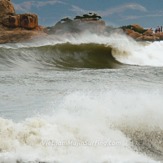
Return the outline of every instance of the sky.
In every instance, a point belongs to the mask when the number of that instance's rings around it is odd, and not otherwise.
[[[96,13],[101,16],[106,23],[108,25],[117,27],[125,25],[134,24],[139,24],[144,27],[149,28],[154,28],[163,25],[163,0],[11,0],[15,7],[16,13],[36,13],[39,17],[39,24],[45,26],[51,26],[56,24],[61,18],[68,17],[72,19],[77,15],[82,15],[91,12]]]

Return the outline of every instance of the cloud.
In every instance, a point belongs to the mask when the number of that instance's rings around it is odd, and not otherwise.
[[[24,11],[22,12],[26,11],[30,11],[32,8],[33,7],[41,8],[42,7],[49,5],[54,5],[59,3],[62,4],[66,4],[60,0],[52,0],[40,1],[42,0],[38,1],[32,0],[34,1],[26,1],[22,3],[18,4],[14,4],[16,10],[19,11]]]
[[[97,11],[91,11],[85,10],[77,6],[73,5],[70,7],[72,7],[71,10],[72,11],[76,13],[77,14],[81,14],[91,12],[95,12],[101,15],[102,16],[107,16],[115,14],[121,13],[127,10],[137,10],[142,12],[146,12],[147,10],[145,7],[139,4],[135,3],[130,3],[122,5],[112,8],[110,8],[104,11],[99,11],[101,10]]]
[[[87,13],[91,11],[85,10],[77,6],[73,5],[72,6],[71,11],[75,12],[75,13],[80,15],[81,14]]]
[[[159,12],[155,11],[157,12],[148,12],[147,14],[143,15],[137,15],[139,16],[133,15],[124,16],[123,15],[122,20],[133,20],[137,19],[146,18],[159,17],[163,17],[163,11],[157,11]]]
[[[65,4],[65,3],[59,0],[48,0],[46,1],[41,1],[43,2],[39,1],[41,2],[36,2],[36,4],[35,4],[38,8],[41,7],[48,5],[54,5],[60,3],[61,4]]]
[[[14,3],[15,10],[18,11],[29,11],[31,9],[32,5],[33,5],[31,1],[28,1],[24,2],[20,4],[16,4]]]
[[[101,16],[109,16],[109,15],[121,13],[127,10],[137,10],[142,12],[146,12],[147,10],[145,7],[139,4],[135,3],[128,3],[130,4],[126,4],[112,8],[110,8],[104,11],[99,11],[101,14]]]

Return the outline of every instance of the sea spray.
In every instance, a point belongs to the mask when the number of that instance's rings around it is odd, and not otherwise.
[[[115,92],[95,94],[90,93],[86,94],[79,92],[69,94],[63,99],[61,104],[56,108],[51,116],[41,116],[28,119],[20,123],[16,123],[5,119],[0,118],[1,139],[0,143],[1,149],[1,158],[4,162],[4,156],[8,153],[7,157],[9,161],[11,158],[16,160],[19,158],[12,158],[14,153],[14,157],[18,155],[23,161],[33,161],[38,160],[48,162],[50,157],[53,161],[62,160],[61,162],[65,162],[67,160],[74,162],[78,160],[82,162],[88,160],[96,162],[102,162],[109,159],[112,162],[120,161],[125,162],[125,161],[134,162],[134,161],[155,162],[140,154],[139,153],[139,149],[136,153],[133,142],[136,135],[133,138],[130,134],[137,131],[137,129],[141,130],[145,134],[147,131],[152,132],[158,130],[161,135],[162,125],[162,116],[163,112],[161,110],[162,101],[158,95],[155,95],[155,101],[153,96],[145,94],[130,95],[118,92],[118,94]],[[148,105],[147,101],[149,98],[153,98],[153,104]],[[139,100],[138,104],[135,103],[135,99]],[[156,148],[161,149],[158,144]],[[98,158],[99,153],[102,159]],[[155,139],[151,138],[150,140],[156,141]],[[117,104],[116,101],[120,101]],[[133,104],[136,106],[133,108]]]

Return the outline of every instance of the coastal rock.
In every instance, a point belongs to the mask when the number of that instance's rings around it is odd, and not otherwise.
[[[131,27],[132,31],[133,29],[134,31],[142,34],[143,33],[147,30],[145,29],[139,25],[137,24],[132,24]]]
[[[126,34],[135,39],[139,38],[143,35],[139,33],[134,31],[135,30],[127,29],[125,31]]]
[[[20,17],[20,26],[23,28],[29,29],[33,29],[37,27],[38,25],[38,16],[35,14],[21,14]]]
[[[122,26],[121,28],[125,31],[129,29],[135,32],[142,34],[147,31],[147,30],[140,26],[141,25],[135,24],[131,24],[133,25]]]
[[[18,28],[11,30],[0,30],[0,44],[9,43],[22,42],[38,38],[38,37],[41,38],[46,36],[46,34],[44,32],[36,30],[29,30],[17,29]]]
[[[4,16],[9,15],[15,14],[15,10],[14,7],[10,1],[11,0],[0,0],[0,23],[2,23],[2,20]]]
[[[100,15],[99,17],[97,14],[88,13],[90,14],[85,14],[82,16],[76,16],[73,20],[69,18],[64,18],[62,19],[53,26],[47,28],[47,33],[51,34],[58,33],[63,33],[67,32],[78,33],[85,31],[95,32],[96,33],[103,32],[105,28],[106,28],[105,23],[103,20],[99,20],[102,19]]]
[[[146,29],[148,30],[143,33],[143,34],[147,36],[153,36],[154,32],[153,34],[153,30],[149,29]]]
[[[156,33],[155,36],[157,37],[161,40],[163,40],[163,32],[158,32],[160,33]]]
[[[20,27],[27,29],[33,29],[37,27],[38,25],[38,18],[36,14],[19,14],[21,15],[16,14],[14,15],[8,15],[4,16],[4,18],[2,20],[2,24],[7,27],[11,28],[15,28]]]
[[[20,27],[20,15],[6,15],[2,20],[2,24],[7,27],[12,28]]]
[[[35,14],[16,14],[15,11],[14,7],[10,1],[11,0],[0,0],[0,43],[5,43],[18,42],[27,41],[33,38],[44,36],[46,35],[44,31],[44,28],[38,25],[38,16]]]
[[[130,25],[121,27],[126,34],[134,39],[138,41],[156,41],[163,40],[163,32],[154,33],[152,29],[145,29],[139,25],[135,24],[134,25]]]
[[[156,41],[160,40],[160,38],[155,36],[155,35],[150,36],[146,35],[143,35],[137,38],[138,41]]]

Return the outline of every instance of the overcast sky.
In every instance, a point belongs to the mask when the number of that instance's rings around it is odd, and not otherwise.
[[[159,25],[163,25],[163,0],[11,0],[15,7],[17,13],[21,13],[30,12],[38,14],[39,18],[39,24],[48,26],[49,25],[53,25],[62,18],[67,17],[73,18],[77,15],[81,15],[86,13],[93,12],[97,13],[102,16],[105,21],[108,25],[119,26],[131,24],[135,23],[141,25],[145,27],[155,27]]]

